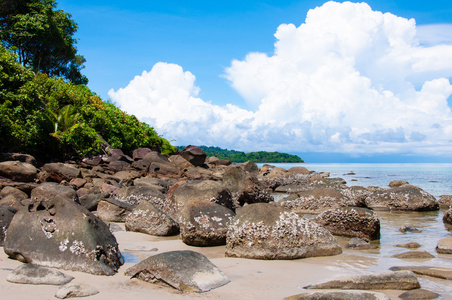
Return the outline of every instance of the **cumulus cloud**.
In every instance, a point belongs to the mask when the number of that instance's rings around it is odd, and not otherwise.
[[[195,86],[195,76],[178,65],[159,63],[150,70],[132,80],[128,86],[115,92],[111,90],[108,94],[121,108],[154,126],[158,132],[170,139],[176,139],[178,144],[197,144],[216,145],[234,149],[253,150],[307,151],[363,153],[412,152],[434,154],[451,153],[452,114],[447,102],[452,93],[452,86],[449,79],[452,75],[452,45],[430,41],[417,31],[415,20],[398,17],[392,14],[373,11],[366,3],[328,2],[309,11],[302,25],[281,24],[275,33],[276,41],[273,56],[262,53],[249,53],[243,61],[234,60],[226,71],[226,78],[254,110],[248,111],[233,105],[221,107],[198,98],[199,88]]]

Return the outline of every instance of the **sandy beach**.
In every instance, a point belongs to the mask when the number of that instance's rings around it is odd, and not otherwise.
[[[170,287],[160,286],[135,279],[130,279],[124,275],[125,270],[136,263],[127,261],[115,276],[97,276],[84,273],[62,270],[65,274],[72,275],[75,279],[70,283],[83,283],[88,284],[98,289],[100,293],[86,299],[258,299],[281,299],[285,297],[305,292],[302,287],[344,276],[369,273],[368,268],[376,264],[375,258],[359,254],[366,252],[350,251],[344,250],[343,254],[329,257],[320,257],[292,260],[273,260],[275,261],[229,258],[224,256],[224,246],[199,248],[186,245],[177,237],[157,237],[144,234],[121,230],[114,233],[118,241],[121,252],[125,255],[130,254],[141,260],[158,253],[174,250],[191,250],[199,252],[205,255],[228,276],[231,281],[229,284],[205,293],[182,293]],[[31,285],[10,283],[6,279],[9,272],[22,264],[17,261],[9,259],[1,247],[0,252],[0,290],[2,294],[2,299],[53,299],[58,287],[49,285]],[[396,300],[403,291],[386,290],[381,292],[389,296]],[[451,284],[444,280],[428,278],[428,280],[440,285]],[[452,299],[452,296],[442,295],[446,299]],[[345,243],[347,239],[340,239],[341,244]],[[117,223],[119,227],[124,228],[123,224]]]

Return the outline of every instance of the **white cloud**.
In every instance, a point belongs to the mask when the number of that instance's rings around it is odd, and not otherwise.
[[[309,11],[304,23],[297,27],[292,24],[282,24],[277,29],[274,55],[270,56],[262,53],[249,53],[244,61],[234,60],[226,72],[226,78],[255,111],[247,111],[232,105],[222,107],[208,103],[199,98],[194,75],[173,64],[157,63],[151,71],[138,76],[125,88],[109,92],[110,97],[119,104],[121,108],[154,126],[158,132],[170,139],[176,139],[178,144],[197,144],[216,145],[233,149],[256,150],[350,152],[380,153],[389,152],[451,153],[452,114],[447,102],[452,90],[449,79],[452,75],[452,46],[431,41],[427,44],[417,30],[415,21],[374,11],[366,3],[328,2],[322,6]]]

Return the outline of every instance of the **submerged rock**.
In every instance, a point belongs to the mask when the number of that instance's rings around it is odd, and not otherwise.
[[[153,283],[163,283],[181,291],[200,292],[206,292],[231,282],[222,271],[208,260],[205,256],[199,253],[191,251],[171,251],[152,256],[132,267],[126,270],[125,275],[145,281]]]
[[[411,251],[402,253],[394,255],[393,257],[401,259],[431,259],[436,257],[426,251],[422,250],[413,250]]]
[[[324,256],[341,254],[342,250],[336,239],[324,228],[313,222],[303,218],[297,214],[275,204],[258,203],[246,206],[240,209],[237,215],[231,222],[227,235],[226,256],[256,259],[293,259],[316,256]]]
[[[408,290],[420,288],[420,285],[414,273],[410,271],[396,271],[392,272],[387,272],[375,274],[346,277],[318,284],[311,285],[306,287],[308,289],[350,289],[373,290],[382,290],[386,289],[401,290]]]

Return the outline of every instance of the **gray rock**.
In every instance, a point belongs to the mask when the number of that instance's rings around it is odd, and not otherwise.
[[[0,246],[4,246],[4,241],[6,234],[8,228],[17,210],[14,209],[8,206],[0,206]]]
[[[50,200],[56,197],[65,199],[69,201],[78,201],[78,197],[75,190],[73,188],[66,186],[53,182],[46,182],[41,184],[35,188],[31,192],[31,198],[33,201]]]
[[[298,197],[293,200],[285,200],[278,202],[283,206],[288,208],[294,211],[305,213],[320,213],[329,209],[342,207],[343,206],[347,206],[347,199],[337,188],[329,187],[317,186],[306,191],[298,193]]]
[[[376,210],[389,210],[412,211],[432,211],[440,209],[438,203],[432,195],[417,187],[410,185],[405,185],[393,188],[377,190],[371,195],[366,198],[365,203],[367,207]]]
[[[436,257],[426,251],[422,250],[413,250],[411,251],[402,253],[394,255],[393,256],[393,257],[401,259],[431,259]]]
[[[314,221],[329,230],[332,234],[341,236],[365,238],[371,240],[376,240],[380,238],[380,222],[377,216],[370,210],[362,208],[356,208],[350,207],[348,208],[340,208],[327,210],[319,215]]]
[[[399,294],[399,298],[405,300],[420,299],[424,300],[429,299],[435,299],[439,297],[440,295],[436,293],[423,289],[416,289],[418,290],[409,291],[405,292],[400,295]]]
[[[129,231],[140,232],[152,235],[161,236],[166,236],[175,235],[179,233],[179,226],[173,219],[149,202],[147,201],[141,201],[125,219],[125,228]]]
[[[245,206],[239,210],[236,216],[231,222],[227,235],[226,256],[256,259],[293,259],[316,256],[324,256],[340,254],[342,250],[336,239],[324,228],[313,222],[303,218],[291,211],[276,204],[257,203]]]
[[[26,284],[43,285],[63,285],[68,283],[74,279],[74,277],[65,274],[59,271],[42,267],[37,266],[30,264],[23,264],[7,275],[7,281],[14,283]]]
[[[420,288],[420,285],[414,273],[410,271],[396,271],[392,272],[387,272],[375,274],[346,277],[318,284],[311,285],[306,287],[308,289],[349,289],[372,290],[382,290],[386,289],[401,290],[408,290]]]
[[[59,183],[64,180],[69,182],[73,179],[81,177],[81,170],[72,165],[68,164],[60,163],[46,163],[41,169],[46,172],[51,180]]]
[[[411,271],[416,274],[427,276],[444,279],[448,280],[452,280],[452,269],[438,267],[428,266],[394,266],[396,267],[391,267],[390,270],[394,271],[407,270]]]
[[[227,208],[218,204],[210,202],[192,200],[186,203],[180,217],[181,221],[180,223],[181,237],[182,241],[186,244],[194,246],[210,246],[225,245],[228,226],[231,219],[235,216],[234,212]]]
[[[437,253],[444,254],[452,254],[452,237],[445,237],[447,238],[442,238],[438,243],[436,249]]]
[[[148,282],[155,283],[164,283],[171,286],[176,289],[183,291],[200,292],[206,292],[231,282],[222,271],[208,260],[205,256],[199,253],[191,251],[171,251],[152,256],[132,267],[126,270],[125,274],[131,277],[135,277]]]
[[[33,182],[37,175],[38,171],[32,164],[20,162],[21,161],[7,161],[3,162],[0,162],[0,176],[5,177],[14,181],[27,182]]]
[[[97,289],[89,285],[85,284],[68,284],[63,286],[58,289],[55,295],[56,298],[62,299],[73,298],[82,297],[86,297],[98,294],[99,292]]]
[[[381,293],[372,292],[364,291],[321,291],[317,292],[309,292],[288,297],[284,298],[284,300],[389,300],[389,297]]]
[[[108,226],[85,208],[73,202],[57,198],[47,201],[39,201],[17,212],[9,226],[4,245],[4,251],[10,257],[20,261],[42,266],[60,268],[85,272],[100,275],[114,275],[123,261],[115,238],[109,230]]]

